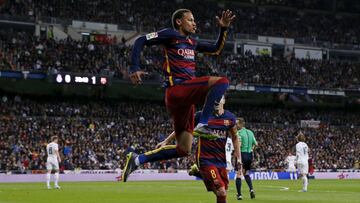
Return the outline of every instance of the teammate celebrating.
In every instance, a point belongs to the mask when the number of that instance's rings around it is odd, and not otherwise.
[[[228,136],[230,137],[234,146],[234,156],[236,156],[238,168],[241,170],[240,144],[236,132],[236,121],[235,117],[231,112],[224,110],[223,106],[226,100],[223,97],[217,107],[214,114],[210,116],[208,126],[211,131],[209,136],[194,132],[194,136],[199,136],[197,146],[197,164],[193,166],[189,174],[191,174],[202,178],[208,191],[212,191],[216,195],[217,203],[225,203],[229,181],[226,168],[227,164],[226,155],[226,145]],[[175,139],[175,133],[173,133],[162,142],[157,145],[159,147],[164,146],[174,139]],[[199,122],[201,114],[199,111],[195,116],[195,123]]]
[[[126,182],[130,173],[137,169],[138,166],[145,163],[187,156],[191,151],[192,139],[192,135],[194,128],[194,121],[195,105],[204,105],[197,125],[194,130],[204,135],[209,134],[208,123],[209,117],[213,113],[215,104],[218,104],[221,98],[228,87],[229,83],[228,79],[223,77],[195,77],[195,58],[196,54],[202,52],[206,54],[219,55],[224,47],[225,41],[227,34],[227,29],[236,16],[229,10],[223,11],[221,17],[216,16],[220,30],[220,34],[215,44],[199,42],[189,35],[196,33],[196,24],[192,12],[187,9],[179,9],[174,12],[172,16],[173,29],[165,29],[158,32],[154,32],[138,38],[135,42],[132,54],[132,64],[130,68],[130,78],[133,84],[142,84],[141,77],[147,73],[140,70],[140,55],[142,50],[145,45],[163,45],[165,58],[163,68],[166,89],[165,98],[166,106],[172,117],[175,130],[175,134],[177,142],[177,146],[163,146],[162,148],[139,155],[132,153],[128,153],[125,167],[123,171],[123,181]]]
[[[245,122],[243,118],[239,118],[237,123],[238,127],[241,130],[238,130],[237,134],[240,138],[241,146],[241,156],[243,164],[243,171],[239,170],[237,172],[236,179],[237,199],[242,201],[241,186],[242,182],[241,181],[242,175],[245,174],[244,177],[250,191],[250,195],[251,199],[255,199],[255,192],[253,188],[252,181],[249,175],[249,174],[251,167],[253,156],[253,150],[257,144],[254,134],[251,130],[245,128]]]
[[[60,189],[60,186],[58,185],[59,177],[59,162],[61,162],[61,160],[58,149],[58,137],[56,136],[54,136],[50,138],[52,139],[50,140],[53,141],[46,146],[47,156],[48,154],[46,165],[47,170],[46,179],[47,188],[50,189],[51,189],[50,183],[51,175],[52,170],[55,170],[55,177],[54,186],[56,189]]]
[[[300,175],[301,179],[302,177],[303,185],[302,192],[307,192],[308,182],[307,176],[309,168],[308,165],[308,161],[309,157],[308,153],[309,149],[307,144],[305,142],[305,136],[304,134],[300,132],[297,136],[297,140],[298,142],[296,145],[296,162]]]
[[[296,168],[295,166],[296,156],[292,155],[292,154],[290,151],[288,155],[286,158],[287,167],[286,171],[290,173],[290,179],[292,180],[297,179]]]

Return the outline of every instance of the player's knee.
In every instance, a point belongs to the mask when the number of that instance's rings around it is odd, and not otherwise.
[[[229,85],[230,82],[229,81],[226,77],[210,77],[209,81],[207,82],[209,82],[209,86],[211,87],[215,85]]]
[[[192,149],[192,141],[193,137],[192,133],[185,131],[183,131],[177,139],[177,144],[176,149],[179,155],[182,156],[186,156],[190,154]]]
[[[225,197],[226,198],[227,193],[224,187],[222,187],[216,190],[216,196],[219,197]]]
[[[229,81],[226,77],[220,77],[216,82],[215,84],[217,85],[218,84],[224,84],[229,85],[230,82]]]

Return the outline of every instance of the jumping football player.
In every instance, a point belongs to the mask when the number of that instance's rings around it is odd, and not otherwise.
[[[214,107],[218,104],[229,85],[228,79],[224,77],[216,77],[212,76],[198,77],[195,76],[195,60],[196,54],[202,52],[206,54],[216,55],[220,54],[224,46],[228,28],[236,16],[229,10],[223,11],[221,17],[216,17],[220,29],[220,33],[217,40],[214,44],[197,41],[190,36],[196,32],[196,25],[194,17],[191,11],[187,9],[179,9],[174,12],[172,16],[172,21],[173,27],[156,32],[150,33],[137,39],[134,45],[131,59],[132,63],[130,70],[130,78],[133,84],[142,84],[142,77],[146,73],[140,69],[140,56],[144,46],[161,45],[164,47],[164,61],[163,70],[165,78],[165,100],[166,106],[172,117],[177,145],[175,146],[170,145],[142,154],[129,153],[123,171],[123,181],[126,182],[130,173],[137,169],[139,165],[160,160],[164,160],[186,156],[190,154],[192,145],[193,131],[204,135],[209,134],[208,122],[210,115],[214,112]],[[202,105],[203,108],[197,125],[194,130],[194,121],[195,105]]]

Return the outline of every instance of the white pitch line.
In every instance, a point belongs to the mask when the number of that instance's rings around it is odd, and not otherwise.
[[[286,191],[290,189],[289,187],[279,186],[274,186],[268,185],[264,187],[271,188],[281,188],[278,190],[282,191]]]

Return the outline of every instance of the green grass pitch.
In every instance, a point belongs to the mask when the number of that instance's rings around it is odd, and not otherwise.
[[[52,189],[51,190],[45,189],[45,183],[0,183],[0,203],[128,203],[199,203],[216,202],[213,194],[205,191],[205,187],[201,181],[153,181],[151,182],[129,182],[125,183],[119,182],[60,182],[62,189],[58,190]],[[310,180],[308,193],[301,193],[297,191],[301,189],[301,181],[279,180],[281,181],[253,181],[256,192],[256,199],[252,200],[250,199],[246,183],[243,180],[243,194],[244,198],[242,202],[269,202],[278,203],[289,202],[293,203],[308,202],[339,203],[343,203],[347,202],[352,203],[360,202],[360,180]],[[241,202],[235,199],[236,190],[235,189],[234,181],[230,182],[228,194],[228,203]]]

